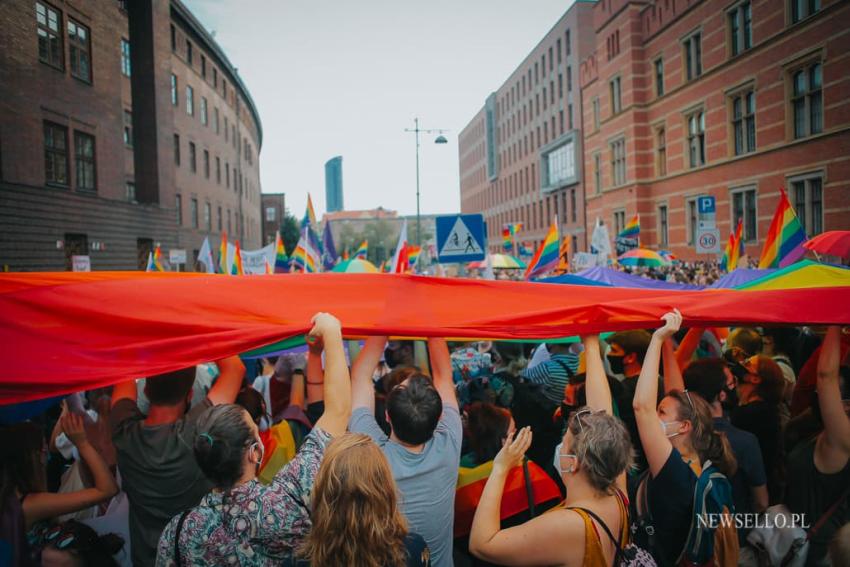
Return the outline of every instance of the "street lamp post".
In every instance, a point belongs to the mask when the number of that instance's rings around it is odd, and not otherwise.
[[[405,132],[411,132],[415,133],[416,152],[416,215],[417,237],[417,246],[421,246],[421,233],[420,210],[420,178],[419,155],[420,142],[419,135],[421,133],[432,134],[436,133],[437,137],[434,141],[435,144],[448,144],[448,140],[441,133],[448,131],[444,129],[423,129],[419,128],[419,120],[417,116],[414,120],[414,129],[405,128]]]

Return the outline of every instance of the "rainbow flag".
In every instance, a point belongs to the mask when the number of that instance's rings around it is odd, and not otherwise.
[[[290,258],[286,253],[284,244],[279,231],[276,234],[275,252],[274,273],[285,273],[289,271]]]
[[[553,269],[558,265],[559,259],[559,243],[557,223],[557,219],[550,227],[546,237],[530,262],[525,273],[525,279],[530,279],[541,275]]]
[[[736,269],[740,258],[743,254],[743,249],[742,234],[743,228],[742,219],[739,219],[736,230],[732,233],[730,233],[730,237],[719,265],[720,269],[727,271],[731,271]]]
[[[267,257],[264,260],[265,267],[264,265],[266,275],[275,274],[274,269],[272,265],[269,261]]]
[[[307,207],[306,208],[305,214],[301,222],[302,229],[307,226],[310,226],[314,231],[317,226],[317,222],[315,213],[310,194],[308,193]]]
[[[154,250],[149,253],[149,257],[146,269],[147,272],[155,271],[164,272],[165,270],[162,263],[162,256],[160,246],[156,246]]]
[[[758,265],[759,269],[785,267],[799,260],[806,253],[803,244],[807,239],[805,232],[793,208],[790,203],[784,190],[780,188],[781,195],[780,200],[770,226]]]
[[[354,254],[354,258],[367,259],[368,251],[368,241],[364,240],[357,249]]]
[[[222,274],[226,274],[229,272],[227,264],[227,239],[226,232],[222,232],[222,237],[220,247],[220,252],[218,269],[218,273]]]
[[[421,251],[421,246],[410,245],[412,246],[408,246],[407,255],[408,253],[408,262],[411,268],[415,265],[420,255]]]
[[[240,245],[239,240],[236,240],[235,245],[235,249],[233,261],[230,272],[231,275],[244,275],[244,272],[242,262]]]
[[[309,228],[305,228],[292,256],[294,266],[300,271],[307,273],[314,273],[318,271],[319,262],[320,258],[318,254],[312,246],[310,241]],[[293,271],[296,271],[294,267]]]
[[[640,228],[639,215],[635,215],[626,225],[622,231],[618,234],[618,238],[628,238],[635,239],[639,238]]]
[[[503,248],[508,251],[512,250],[513,246],[512,225],[505,225],[502,231],[503,243]]]
[[[520,222],[518,223],[514,223],[510,224],[510,231],[511,235],[515,235],[519,233],[523,228],[523,224],[524,223]]]

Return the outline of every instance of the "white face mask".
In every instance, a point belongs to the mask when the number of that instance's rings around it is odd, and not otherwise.
[[[668,438],[672,438],[680,434],[678,431],[672,434],[667,434],[667,426],[676,423],[680,423],[679,419],[667,422],[659,418],[659,423],[662,431],[664,435]]]
[[[553,462],[554,467],[560,474],[571,473],[575,470],[573,466],[565,470],[561,468],[561,461],[562,455],[563,441],[556,446],[555,451]],[[563,457],[570,457],[574,458],[574,456],[565,454],[564,453]]]

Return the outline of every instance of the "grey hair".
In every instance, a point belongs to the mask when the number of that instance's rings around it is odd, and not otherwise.
[[[569,429],[573,436],[570,450],[575,455],[593,487],[601,491],[608,491],[616,481],[619,476],[633,466],[633,449],[629,433],[620,419],[607,413],[598,412],[578,414],[569,422]]]

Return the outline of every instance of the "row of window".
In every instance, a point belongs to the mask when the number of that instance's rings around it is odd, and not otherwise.
[[[253,166],[254,154],[252,146],[247,138],[240,139],[237,133],[236,123],[229,123],[228,117],[224,116],[224,134],[225,142],[231,141],[233,147],[242,153],[244,159]],[[185,89],[185,106],[187,115],[195,117],[195,99],[194,88],[188,84]],[[199,100],[199,112],[201,124],[208,127],[210,122],[208,100],[202,96]],[[177,75],[171,74],[171,101],[174,106],[179,106],[179,89]],[[213,127],[216,134],[221,134],[221,125],[219,108],[214,106],[212,116]]]
[[[229,189],[231,185],[231,169],[232,171],[232,183],[234,192],[241,193],[246,192],[251,199],[252,188],[242,172],[235,165],[232,169],[228,161],[224,161],[224,174],[225,186]],[[196,143],[189,141],[188,146],[188,165],[191,173],[198,173],[198,155]],[[173,136],[173,153],[175,165],[179,167],[182,163],[181,140],[180,135],[176,133]],[[202,167],[205,178],[211,179],[212,163],[209,150],[205,149],[202,152]],[[214,169],[216,184],[222,185],[222,159],[218,156],[214,156]]]
[[[791,84],[790,110],[792,117],[792,136],[797,139],[817,134],[823,131],[822,65],[819,61],[810,63],[794,71],[789,77]],[[756,151],[756,95],[752,87],[733,94],[728,99],[731,149],[736,156]],[[687,166],[691,168],[701,167],[707,163],[706,150],[706,111],[702,107],[684,115]],[[626,183],[623,149],[624,139],[609,142],[612,180],[614,187]],[[654,129],[656,176],[667,175],[667,139],[665,126],[661,125]],[[602,190],[599,155],[594,158],[594,180],[596,193]],[[598,99],[594,99],[594,113],[598,105]]]
[[[216,207],[217,215],[216,227],[218,232],[226,231],[232,234],[234,222],[237,233],[244,237],[246,232],[249,239],[252,235],[252,223],[245,223],[244,214],[226,209],[220,205]],[[208,232],[213,232],[213,223],[212,206],[210,202],[205,202],[203,209],[203,221],[199,217],[199,200],[193,196],[189,200],[189,223],[192,229],[202,229]],[[178,226],[184,226],[184,219],[182,195],[178,193],[176,197],[176,214]]]
[[[202,53],[200,56],[200,74],[204,81],[209,82],[208,67],[211,67],[211,76],[213,88],[217,91],[219,86],[219,73],[217,68],[213,64],[208,65],[206,56]],[[191,40],[185,38],[185,61],[190,68],[195,69],[194,64],[194,48]],[[221,95],[228,104],[231,104],[228,96],[235,96],[235,91],[229,91],[227,81],[222,75],[221,80]],[[178,53],[178,44],[177,31],[173,23],[170,28],[171,48],[174,53]]]
[[[563,110],[559,111],[556,123],[556,117],[552,116],[542,123],[542,129],[539,125],[522,138],[508,145],[500,154],[501,163],[507,168],[531,153],[535,152],[537,148],[548,144],[559,136],[563,135],[566,131],[574,129],[573,114],[573,105],[568,103],[566,115]]]
[[[789,182],[789,198],[792,202],[798,217],[807,235],[811,236],[819,234],[823,231],[823,179],[820,173],[794,177]],[[742,225],[742,237],[745,243],[754,244],[758,241],[757,190],[753,187],[730,189],[731,222],[729,226],[736,227],[740,219]],[[687,245],[694,245],[697,237],[699,195],[686,199],[686,228],[688,236]],[[667,204],[658,204],[657,211],[658,246],[663,247],[669,246],[669,212]],[[625,223],[625,210],[621,209],[613,212],[614,228],[615,234],[623,230]]]
[[[523,221],[527,230],[542,230],[548,228],[557,214],[558,216],[559,224],[576,223],[578,218],[577,199],[576,188],[571,190],[553,194],[538,202],[519,206],[507,211],[488,217],[489,236],[491,240],[500,238],[502,227],[506,224]]]
[[[545,49],[539,62],[535,62],[533,68],[529,66],[528,70],[505,94],[499,102],[499,113],[503,116],[510,110],[535,86],[539,85],[541,78],[541,69],[544,82],[547,72],[547,53]],[[548,47],[548,69],[551,75],[554,71],[554,67],[556,58],[559,68],[562,62],[562,55],[568,58],[571,54],[571,34],[568,28],[564,35],[563,50],[561,38],[557,38],[555,44]],[[570,66],[567,66],[567,76],[568,90],[571,90],[571,77]]]

